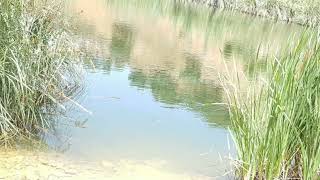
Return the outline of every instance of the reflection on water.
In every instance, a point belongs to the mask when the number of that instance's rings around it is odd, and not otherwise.
[[[112,35],[110,48],[110,52],[111,60],[113,60],[115,68],[119,69],[123,69],[127,64],[130,58],[131,53],[134,42],[134,38],[132,30],[130,26],[122,23],[114,23],[112,26]]]
[[[302,31],[298,26],[281,24],[274,24],[267,21],[255,19],[234,13],[213,11],[202,7],[193,7],[181,4],[177,1],[155,0],[95,0],[91,1],[81,0],[73,0],[70,4],[70,14],[76,14],[77,20],[75,27],[81,41],[80,45],[86,50],[90,60],[85,61],[87,72],[85,80],[88,86],[80,104],[92,111],[92,115],[80,112],[74,112],[70,113],[74,118],[89,119],[84,129],[75,128],[71,130],[72,141],[70,147],[66,153],[71,157],[93,161],[116,161],[123,159],[138,161],[145,161],[152,160],[164,162],[165,167],[175,172],[198,174],[214,177],[223,175],[232,168],[227,158],[229,154],[234,155],[234,149],[229,140],[228,123],[228,113],[226,108],[220,104],[226,102],[222,87],[219,85],[220,77],[229,73],[239,73],[239,82],[246,84],[245,75],[251,75],[255,73],[255,69],[264,70],[264,57],[268,55],[277,56],[279,48],[289,36]]]
[[[207,121],[210,125],[217,126],[227,127],[228,124],[227,111],[226,109],[213,103],[223,102],[222,88],[213,85],[209,83],[202,83],[194,76],[191,74],[200,73],[195,71],[188,75],[188,68],[184,71],[183,71],[179,77],[181,78],[179,82],[172,79],[169,75],[164,72],[160,72],[147,76],[141,72],[137,71],[133,71],[129,76],[129,80],[131,81],[131,85],[134,86],[145,89],[151,89],[153,95],[155,100],[166,104],[167,108],[170,104],[174,108],[185,107],[190,110],[194,112],[199,113],[203,116],[203,120]]]

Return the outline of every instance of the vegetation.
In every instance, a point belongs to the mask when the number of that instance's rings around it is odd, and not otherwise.
[[[0,140],[7,140],[21,135],[31,136],[53,126],[54,122],[49,117],[56,112],[56,107],[61,105],[62,100],[75,90],[78,84],[78,75],[74,60],[75,51],[69,37],[68,33],[63,25],[64,23],[61,17],[62,13],[59,5],[54,5],[46,1],[8,0],[1,0],[0,5],[0,136]]]
[[[265,76],[265,80],[261,80],[250,88],[246,96],[241,92],[239,92],[240,87],[227,88],[229,98],[230,106],[231,128],[238,152],[239,165],[238,168],[238,175],[246,179],[316,179],[320,178],[318,173],[320,166],[320,60],[319,42],[315,45],[311,43],[310,36],[304,36],[300,41],[297,46],[286,55],[280,58],[268,59],[267,68]]]
[[[312,25],[310,26],[316,25],[320,23],[320,1],[316,0],[236,0],[238,1],[230,0],[216,0],[212,1],[208,0],[197,0],[191,2],[201,3],[205,3],[211,6],[230,9],[236,10],[255,15],[276,19],[295,22],[301,24],[308,25]],[[179,0],[177,1],[190,2],[190,0]]]
[[[320,42],[312,43],[314,39],[306,34],[294,48],[288,48],[290,52],[275,58],[267,57],[263,75],[264,79],[256,81],[245,95],[241,90],[239,81],[236,87],[232,84],[226,86],[228,97],[232,132],[238,151],[238,163],[237,174],[244,179],[318,179],[320,167]],[[0,5],[0,140],[7,140],[17,136],[33,136],[44,130],[53,128],[55,123],[50,116],[57,113],[57,107],[61,107],[64,99],[68,99],[77,88],[79,83],[79,75],[76,64],[76,52],[64,24],[60,8],[45,1],[19,0],[1,0]],[[175,88],[177,84],[165,73],[154,74],[149,77],[138,70],[131,73],[129,79],[134,86],[151,89],[156,99],[167,104],[179,104],[202,113],[207,117],[212,116],[207,107],[198,106],[205,104],[213,104],[207,98],[219,93],[220,89],[212,90],[204,83],[199,83],[200,71],[199,61],[196,57],[190,56],[185,70],[179,74],[179,78],[187,82],[193,82],[194,87],[180,96]],[[216,6],[222,6],[260,15],[295,21],[300,23],[313,25],[319,22],[319,3],[308,0],[296,2],[292,0],[264,1],[253,0],[233,1],[217,1]],[[163,1],[157,1],[159,7],[155,8],[160,14],[174,17],[175,22],[189,28],[209,28],[216,26],[220,28],[206,33],[218,36],[230,29],[239,29],[238,19],[226,18],[224,14],[214,16],[210,13],[195,13],[194,9],[185,7],[175,3],[172,9]],[[111,58],[119,61],[115,62],[121,69],[129,58],[133,39],[132,34],[129,29],[120,25],[114,25],[115,32],[124,36],[118,37],[114,36],[111,41]],[[243,52],[240,45],[229,44],[224,45],[224,51],[235,49]],[[246,25],[240,33],[252,35]],[[205,95],[201,97],[196,96],[194,92]],[[266,31],[261,26],[261,32]],[[221,23],[225,27],[221,30]],[[197,19],[206,19],[203,22]],[[111,65],[105,64],[110,69]],[[194,22],[200,22],[197,26]],[[248,55],[244,54],[244,60]]]

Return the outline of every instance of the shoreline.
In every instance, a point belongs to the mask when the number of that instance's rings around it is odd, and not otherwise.
[[[128,159],[121,159],[118,161],[113,161],[101,159],[101,161],[93,162],[95,161],[88,161],[80,159],[73,159],[65,155],[54,152],[48,152],[36,151],[32,152],[23,150],[2,150],[0,153],[0,179],[15,179],[19,180],[44,179],[108,179],[120,180],[141,179],[153,179],[157,180],[168,179],[202,180],[209,180],[212,178],[210,177],[198,174],[189,174],[186,172],[177,172],[167,168],[165,164],[160,164],[163,162],[153,161],[154,160],[140,162]]]
[[[210,8],[214,9],[218,9],[235,11],[252,16],[265,18],[267,19],[286,22],[289,23],[293,23],[301,25],[314,27],[320,23],[320,3],[306,2],[310,0],[303,0],[303,2],[295,3],[297,2],[291,2],[294,0],[277,0],[274,2],[270,2],[270,0],[265,0],[265,2],[257,2],[258,0],[254,1],[238,0],[238,2],[234,2],[233,0],[174,0],[176,1],[184,3],[200,5],[204,5]]]

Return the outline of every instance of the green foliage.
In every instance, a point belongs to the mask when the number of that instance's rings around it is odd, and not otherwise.
[[[278,58],[268,60],[267,67],[266,80],[256,83],[250,87],[247,96],[237,90],[239,88],[227,89],[230,105],[231,129],[237,147],[239,163],[238,174],[241,177],[251,179],[285,179],[289,178],[300,179],[315,179],[319,178],[318,173],[320,162],[320,53],[318,44],[312,45],[310,36],[305,35],[300,41],[297,46],[286,55]]]
[[[64,23],[61,17],[60,6],[50,4],[44,1],[10,0],[1,0],[0,5],[0,136],[3,141],[19,135],[34,135],[44,129],[50,128],[53,122],[51,122],[49,116],[55,112],[56,108],[67,95],[65,93],[74,90],[77,84],[78,77],[73,57],[75,52],[69,39],[70,38],[66,30],[60,25]]]

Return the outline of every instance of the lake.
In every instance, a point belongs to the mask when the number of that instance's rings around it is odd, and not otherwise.
[[[229,114],[225,104],[227,100],[221,81],[228,75],[238,74],[238,79],[244,88],[256,71],[263,72],[264,62],[267,56],[277,56],[290,37],[293,41],[303,30],[300,26],[283,23],[278,23],[229,11],[223,11],[166,0],[90,0],[73,0],[68,3],[67,13],[73,20],[73,26],[78,45],[83,50],[84,84],[83,90],[75,99],[81,107],[72,108],[65,116],[76,121],[75,126],[61,127],[57,136],[48,138],[48,143],[64,156],[73,161],[83,161],[102,165],[122,163],[118,166],[128,166],[125,172],[141,175],[136,179],[143,179],[145,173],[157,171],[148,177],[154,177],[164,172],[176,175],[167,177],[182,179],[189,177],[196,179],[232,179],[234,161],[236,152],[229,129]],[[142,171],[136,166],[143,166]]]

